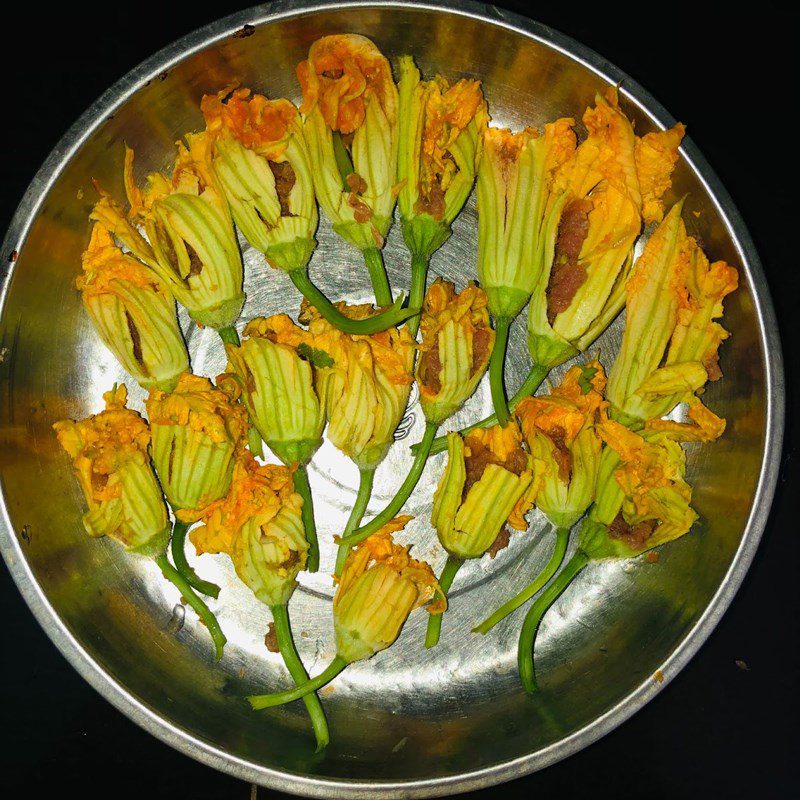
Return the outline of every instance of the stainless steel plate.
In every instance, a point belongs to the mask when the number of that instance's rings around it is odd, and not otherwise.
[[[213,766],[258,783],[318,798],[439,796],[496,783],[545,766],[585,746],[616,726],[661,690],[704,641],[731,600],[757,547],[772,496],[783,425],[783,390],[778,337],[764,279],[753,245],[730,199],[690,141],[683,146],[671,199],[689,192],[686,218],[713,258],[725,258],[742,269],[742,287],[727,303],[726,323],[734,335],[723,347],[724,380],[709,388],[706,401],[730,422],[721,442],[691,450],[689,471],[702,521],[691,534],[663,551],[660,561],[599,565],[588,569],[547,617],[536,646],[542,691],[534,700],[523,695],[515,672],[516,614],[483,639],[469,635],[472,622],[518,587],[547,559],[552,534],[539,516],[496,559],[473,562],[460,573],[438,649],[422,649],[424,614],[414,615],[394,648],[348,670],[323,694],[334,740],[325,756],[315,757],[302,704],[254,714],[240,698],[249,692],[288,685],[281,663],[262,643],[270,615],[236,579],[226,558],[203,557],[201,572],[225,586],[216,608],[230,641],[221,665],[212,665],[208,636],[152,567],[125,557],[113,543],[87,540],[79,520],[84,501],[50,430],[53,421],[98,411],[103,390],[125,377],[91,328],[73,284],[87,236],[93,177],[121,196],[122,141],[135,147],[140,172],[169,166],[176,138],[202,126],[198,100],[235,79],[271,96],[299,97],[293,69],[315,38],[326,33],[348,31],[369,35],[391,58],[410,51],[424,72],[481,78],[496,122],[517,127],[580,114],[597,91],[616,83],[639,133],[673,123],[668,114],[635,83],[595,54],[536,23],[475,3],[291,3],[276,3],[230,17],[185,38],[144,63],[107,92],[66,134],[33,181],[5,239],[0,352],[0,467],[2,478],[1,548],[13,576],[40,623],[81,674],[118,708],[165,742]],[[312,478],[326,569],[332,565],[331,536],[340,531],[355,491],[356,471],[328,444],[313,461]],[[333,654],[330,614],[331,581],[322,575],[305,577],[290,607],[299,646],[308,668],[315,673]],[[323,223],[311,273],[331,296],[366,301],[368,281],[359,260]],[[286,279],[245,246],[248,300],[244,317],[298,309],[298,297]],[[456,234],[435,257],[432,270],[460,284],[474,276],[476,217],[472,202],[456,224]],[[406,533],[420,555],[439,568],[445,559],[427,522],[432,491],[442,466],[442,455],[432,461],[408,507],[417,517]],[[398,443],[379,472],[372,510],[388,499],[410,460],[406,445],[420,437],[422,415],[412,402],[404,441]],[[224,364],[215,334],[196,329],[183,317],[195,370],[213,376]],[[395,226],[386,253],[394,287],[408,286],[408,258]],[[528,368],[522,326],[515,329],[507,379],[514,385]],[[450,426],[474,419],[491,405],[484,385]],[[618,324],[599,343],[607,365],[616,351]],[[141,406],[142,394],[129,380],[134,402]]]

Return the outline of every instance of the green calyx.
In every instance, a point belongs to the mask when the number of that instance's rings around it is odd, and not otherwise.
[[[295,441],[277,441],[265,440],[268,446],[273,452],[284,464],[289,465],[297,464],[302,465],[306,465],[310,461],[314,454],[322,444],[322,438],[317,439],[307,439]]]
[[[408,218],[401,216],[401,223],[404,240],[412,256],[416,256],[428,259],[449,239],[452,233],[452,227],[444,221],[435,220],[431,215],[423,213]]]
[[[504,286],[485,286],[485,290],[487,295],[489,312],[495,317],[506,317],[513,320],[525,306],[531,294],[516,288]]]
[[[288,272],[306,267],[316,247],[316,240],[312,238],[298,238],[293,240],[270,245],[263,251],[270,266]]]
[[[242,292],[235,297],[203,309],[188,309],[191,317],[197,324],[203,327],[210,327],[217,330],[233,325],[240,316],[246,297],[247,296]]]

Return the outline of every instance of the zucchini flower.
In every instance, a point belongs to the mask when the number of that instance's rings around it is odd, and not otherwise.
[[[83,273],[76,281],[85,307],[100,338],[126,370],[145,388],[153,386],[167,390],[174,388],[179,375],[189,369],[188,353],[177,321],[174,300],[155,273],[130,255],[123,253],[116,245],[108,230],[98,222],[94,224],[88,247],[82,258]]]
[[[529,600],[546,585],[561,565],[568,545],[570,529],[583,515],[594,499],[603,443],[595,427],[606,406],[603,396],[606,380],[602,367],[596,359],[583,366],[573,366],[566,374],[560,386],[553,389],[549,395],[524,398],[515,411],[531,454],[544,465],[542,481],[536,496],[536,505],[556,528],[555,544],[552,556],[543,570],[523,589],[473,630],[483,634]]]
[[[226,378],[233,378],[236,385],[230,392],[236,395],[240,393],[250,417],[264,441],[285,465],[294,467],[295,490],[303,497],[303,516],[305,532],[310,544],[309,571],[318,571],[319,553],[310,487],[306,467],[322,443],[322,434],[325,424],[325,411],[319,397],[311,362],[314,354],[305,340],[308,334],[293,323],[286,314],[252,320],[244,330],[245,339],[240,346],[226,345],[229,360],[228,373],[217,380],[224,383]]]
[[[670,178],[685,128],[679,123],[671,129],[636,138],[631,123],[619,107],[616,89],[610,89],[605,97],[597,94],[595,107],[587,109],[583,118],[589,136],[560,168],[554,180],[553,197],[545,217],[542,239],[544,267],[534,290],[529,310],[528,330],[529,346],[534,364],[549,368],[585,350],[620,312],[625,299],[625,284],[633,259],[633,247],[644,223],[654,222],[663,216],[661,197],[671,184]]]
[[[432,615],[441,614],[447,605],[429,564],[410,558],[407,548],[394,543],[392,533],[402,529],[412,517],[404,516],[398,518],[359,545],[348,557],[333,601],[334,625],[337,654],[329,666],[318,676],[293,691],[248,697],[253,708],[259,709],[276,706],[298,699],[330,682],[352,662],[367,659],[390,646],[396,639],[411,612],[422,605]]]
[[[478,276],[488,296],[489,311],[495,319],[497,338],[490,363],[490,382],[497,421],[503,426],[510,420],[503,381],[503,367],[510,323],[527,303],[542,270],[541,246],[539,240],[543,217],[555,173],[575,148],[574,120],[565,118],[545,126],[543,134],[529,128],[515,134],[508,130],[490,128],[485,131],[483,155],[478,170],[477,192],[478,212]]]
[[[200,579],[188,564],[185,554],[185,540],[189,525],[200,517],[206,507],[225,496],[229,490],[235,461],[244,448],[248,429],[246,409],[222,389],[214,386],[207,378],[184,372],[171,394],[152,388],[146,402],[146,408],[151,427],[153,460],[163,489],[176,517],[172,535],[172,555],[177,568],[190,584],[203,593],[216,597],[220,588]]]
[[[358,527],[368,504],[376,468],[385,457],[394,440],[395,432],[404,414],[411,389],[415,344],[406,327],[392,328],[369,336],[349,335],[332,326],[309,305],[301,310],[301,319],[309,323],[309,337],[315,359],[317,385],[327,411],[328,421],[328,437],[335,446],[353,460],[360,472],[359,487],[353,509],[342,536],[347,537]],[[347,306],[338,303],[341,313],[354,318],[367,318],[375,311],[368,305]],[[337,573],[341,571],[349,547],[341,546],[337,560]]]
[[[729,335],[716,320],[722,316],[724,297],[737,288],[738,272],[723,261],[710,263],[694,239],[687,235],[681,218],[682,202],[676,204],[649,239],[635,266],[627,285],[626,322],[621,348],[609,376],[608,395],[614,416],[625,422],[643,422],[668,415],[680,402],[688,402],[694,421],[713,422],[707,414],[699,410],[697,397],[707,380],[719,380],[718,347]],[[700,439],[720,434],[725,424],[713,423],[711,427],[696,425],[695,433]]]
[[[83,518],[85,530],[92,537],[109,536],[121,544],[126,551],[154,559],[165,578],[175,585],[209,630],[219,659],[226,640],[215,617],[186,581],[168,561],[166,551],[170,533],[170,526],[164,499],[150,460],[149,450],[151,435],[146,421],[136,412],[127,408],[127,388],[121,384],[104,394],[105,410],[82,421],[65,420],[54,424],[59,443],[72,459],[74,472],[89,507]]]
[[[532,505],[539,490],[545,462],[535,459],[523,449],[521,431],[513,420],[509,425],[475,430],[464,439],[457,433],[448,434],[448,462],[434,496],[431,522],[448,557],[439,581],[442,592],[446,596],[459,569],[466,559],[480,558],[488,551],[492,556],[507,543],[508,535],[505,525],[520,531],[528,530],[525,515]],[[440,637],[441,619],[441,615],[429,618],[425,644],[427,648],[435,646]]]
[[[356,530],[342,537],[341,544],[348,547],[366,539],[398,514],[420,479],[438,429],[442,422],[458,410],[471,395],[485,372],[494,340],[494,333],[489,324],[486,293],[471,282],[457,295],[453,284],[437,279],[427,291],[421,322],[422,337],[415,372],[421,406],[426,419],[425,431],[422,439],[415,447],[415,458],[408,474],[392,500],[380,513]]]
[[[398,147],[398,95],[389,63],[372,42],[363,36],[347,34],[322,37],[312,44],[307,59],[298,65],[297,74],[302,90],[303,100],[300,110],[304,116],[303,129],[308,147],[317,199],[338,234],[362,252],[373,284],[376,302],[380,306],[391,306],[392,296],[381,253],[391,222],[396,197],[395,182]]]
[[[427,272],[431,256],[452,235],[451,225],[466,203],[474,183],[488,117],[488,112],[479,81],[463,79],[453,84],[439,74],[430,81],[423,81],[411,55],[399,59],[399,150],[397,170],[398,202],[404,238],[412,257],[412,283],[409,303],[413,307],[421,306],[425,295]],[[416,335],[420,320],[416,318],[408,322],[412,335]]]
[[[685,457],[680,445],[660,432],[635,433],[616,421],[603,420],[596,427],[606,445],[600,462],[595,503],[582,526],[577,551],[555,579],[533,604],[524,621],[519,643],[518,658],[520,674],[525,689],[532,694],[536,689],[533,661],[533,647],[535,635],[542,617],[575,577],[590,561],[631,558],[678,538],[688,532],[698,517],[690,505],[692,492],[685,480]]]
[[[238,318],[244,303],[242,262],[228,204],[212,169],[210,139],[206,133],[187,134],[185,144],[179,141],[177,161],[171,179],[160,173],[149,174],[144,190],[138,189],[133,176],[134,153],[126,147],[124,176],[131,218],[143,225],[149,244],[126,222],[117,218],[113,231],[137,256],[154,269],[196,323],[217,329],[225,342],[237,340],[234,324]],[[114,206],[108,205],[104,211],[112,211]]]
[[[279,650],[295,685],[303,684],[309,679],[295,647],[290,626],[287,604],[297,585],[297,574],[306,567],[309,548],[304,532],[302,513],[303,499],[293,488],[292,470],[284,466],[260,464],[245,450],[235,464],[229,494],[205,508],[201,518],[203,525],[192,531],[190,537],[199,553],[226,553],[231,559],[239,577],[262,603],[270,607]],[[326,720],[316,694],[309,694],[304,699],[317,740],[318,750],[326,746],[329,739]]]
[[[679,124],[667,131],[650,133],[641,138],[635,136],[630,122],[619,109],[615,90],[609,90],[606,97],[597,96],[595,108],[588,108],[583,117],[589,135],[555,172],[539,238],[542,266],[531,296],[528,314],[528,343],[532,361],[530,372],[508,404],[512,410],[525,397],[533,394],[551,369],[587,349],[619,313],[625,302],[625,286],[633,261],[633,247],[642,225],[662,219],[662,197],[669,187],[673,168],[685,127]],[[496,423],[497,417],[493,415],[461,431]],[[435,441],[432,453],[444,450],[444,440]]]

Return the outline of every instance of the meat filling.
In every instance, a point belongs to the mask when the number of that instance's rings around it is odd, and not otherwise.
[[[134,358],[138,364],[144,367],[141,340],[140,334],[133,319],[128,311],[126,309],[125,315],[127,326],[132,344],[132,353]]]
[[[609,527],[609,534],[612,538],[621,540],[630,547],[635,550],[640,549],[645,546],[657,526],[657,520],[646,520],[631,526],[624,518],[622,512],[619,512]]]
[[[491,334],[489,330],[485,328],[478,328],[473,332],[472,349],[472,375],[475,375],[484,365],[488,359],[488,354],[491,338]]]
[[[580,253],[589,230],[589,213],[593,207],[589,199],[576,199],[569,202],[563,211],[559,225],[555,247],[553,265],[547,290],[547,308],[548,320],[552,324],[557,314],[564,312],[568,309],[576,293],[588,277],[586,269],[579,261]]]
[[[483,442],[468,436],[465,443],[469,452],[465,456],[465,480],[462,492],[462,503],[465,500],[470,490],[482,477],[486,468],[490,464],[496,464],[518,476],[528,467],[528,457],[526,452],[519,446],[511,452],[507,459],[502,460],[488,447]]]
[[[441,374],[442,364],[439,356],[438,337],[433,346],[421,356],[420,373],[421,381],[425,387],[429,389],[433,394],[438,394],[441,390]]]
[[[553,445],[553,456],[558,468],[558,475],[560,480],[565,483],[569,481],[572,471],[572,454],[565,442],[566,432],[562,426],[554,426],[549,433],[549,437]]]
[[[279,162],[267,161],[268,164],[273,174],[275,181],[276,192],[279,200],[281,216],[287,217],[293,215],[290,210],[289,201],[290,194],[296,182],[296,176],[294,171],[288,161],[277,163]]]

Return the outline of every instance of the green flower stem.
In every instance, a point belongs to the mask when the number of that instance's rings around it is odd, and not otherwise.
[[[360,525],[368,504],[371,495],[374,479],[375,469],[360,469],[360,480],[356,498],[342,535],[343,538],[349,535]],[[347,545],[340,543],[338,549],[335,570],[336,576],[340,575],[350,549]]]
[[[509,409],[513,412],[522,400],[526,397],[533,394],[539,387],[552,367],[545,365],[534,364],[525,380],[509,402]],[[497,415],[492,414],[488,417],[461,429],[459,433],[464,436],[475,429],[492,426],[498,423]],[[447,436],[436,437],[433,443],[430,454],[434,455],[447,449]],[[420,445],[416,444],[411,447],[412,452],[416,452]]]
[[[220,587],[213,583],[200,578],[189,564],[185,554],[185,545],[187,532],[190,526],[186,523],[176,519],[173,528],[171,542],[171,551],[176,570],[181,574],[188,584],[201,593],[216,599],[219,595]]]
[[[179,590],[183,599],[190,605],[207,628],[214,643],[216,660],[219,661],[222,657],[224,646],[227,640],[215,616],[203,601],[195,592],[182,575],[169,563],[165,552],[154,559],[161,571],[163,576]]]
[[[316,677],[309,680],[292,690],[276,693],[250,696],[247,698],[254,711],[285,704],[299,699],[312,692],[317,691],[331,681],[348,666],[348,661],[337,655],[325,670]]]
[[[497,317],[495,321],[496,340],[489,361],[489,375],[491,394],[496,417],[499,424],[503,427],[509,423],[510,415],[505,393],[504,378],[504,365],[510,325],[512,320],[508,317]]]
[[[405,309],[401,307],[404,299],[402,294],[393,304],[390,297],[389,302],[390,307],[375,315],[365,319],[357,320],[351,319],[342,313],[313,283],[304,268],[289,272],[289,276],[296,287],[327,321],[343,332],[355,335],[367,335],[380,332],[392,327],[399,325],[406,320],[419,314],[420,309],[411,307]]]
[[[393,301],[391,289],[385,267],[381,250],[376,247],[366,249],[362,252],[366,266],[370,275],[377,306],[391,306]]]
[[[235,327],[231,325],[218,330],[218,333],[224,344],[230,344],[234,346],[240,346],[240,339]]]
[[[411,263],[411,285],[409,299],[409,307],[421,308],[423,304],[426,290],[427,277],[430,259],[423,254],[413,253]],[[416,337],[420,323],[420,317],[417,316],[408,321],[408,328],[412,337]]]
[[[427,421],[424,434],[408,474],[390,503],[377,515],[364,525],[340,540],[340,546],[352,547],[376,532],[395,517],[402,508],[420,479],[428,457],[430,448],[438,428],[438,424]]]
[[[586,566],[590,558],[584,551],[578,550],[548,588],[537,599],[530,608],[525,618],[521,632],[518,647],[518,665],[520,677],[526,692],[533,694],[537,689],[533,660],[533,650],[535,637],[541,620],[550,607],[564,591],[577,574]]]
[[[300,686],[308,681],[309,677],[295,647],[290,624],[287,605],[277,605],[270,608],[273,617],[275,634],[280,652],[286,666],[296,686]],[[308,693],[303,699],[311,721],[317,744],[317,753],[325,748],[329,742],[329,732],[325,716],[320,702],[316,693]]]
[[[318,571],[320,558],[311,491],[308,479],[306,465],[298,465],[294,472],[294,488],[304,501],[301,512],[305,533],[309,546],[306,569],[313,573]]]
[[[472,630],[476,633],[485,634],[498,623],[529,600],[545,586],[562,564],[569,539],[569,528],[558,528],[556,532],[556,539],[554,551],[550,559],[544,568],[535,579],[516,595],[499,608],[483,622]]]
[[[446,598],[455,577],[464,562],[464,561],[449,555],[439,579],[439,587]],[[425,644],[425,648],[432,648],[439,642],[443,614],[429,615],[426,633]]]

